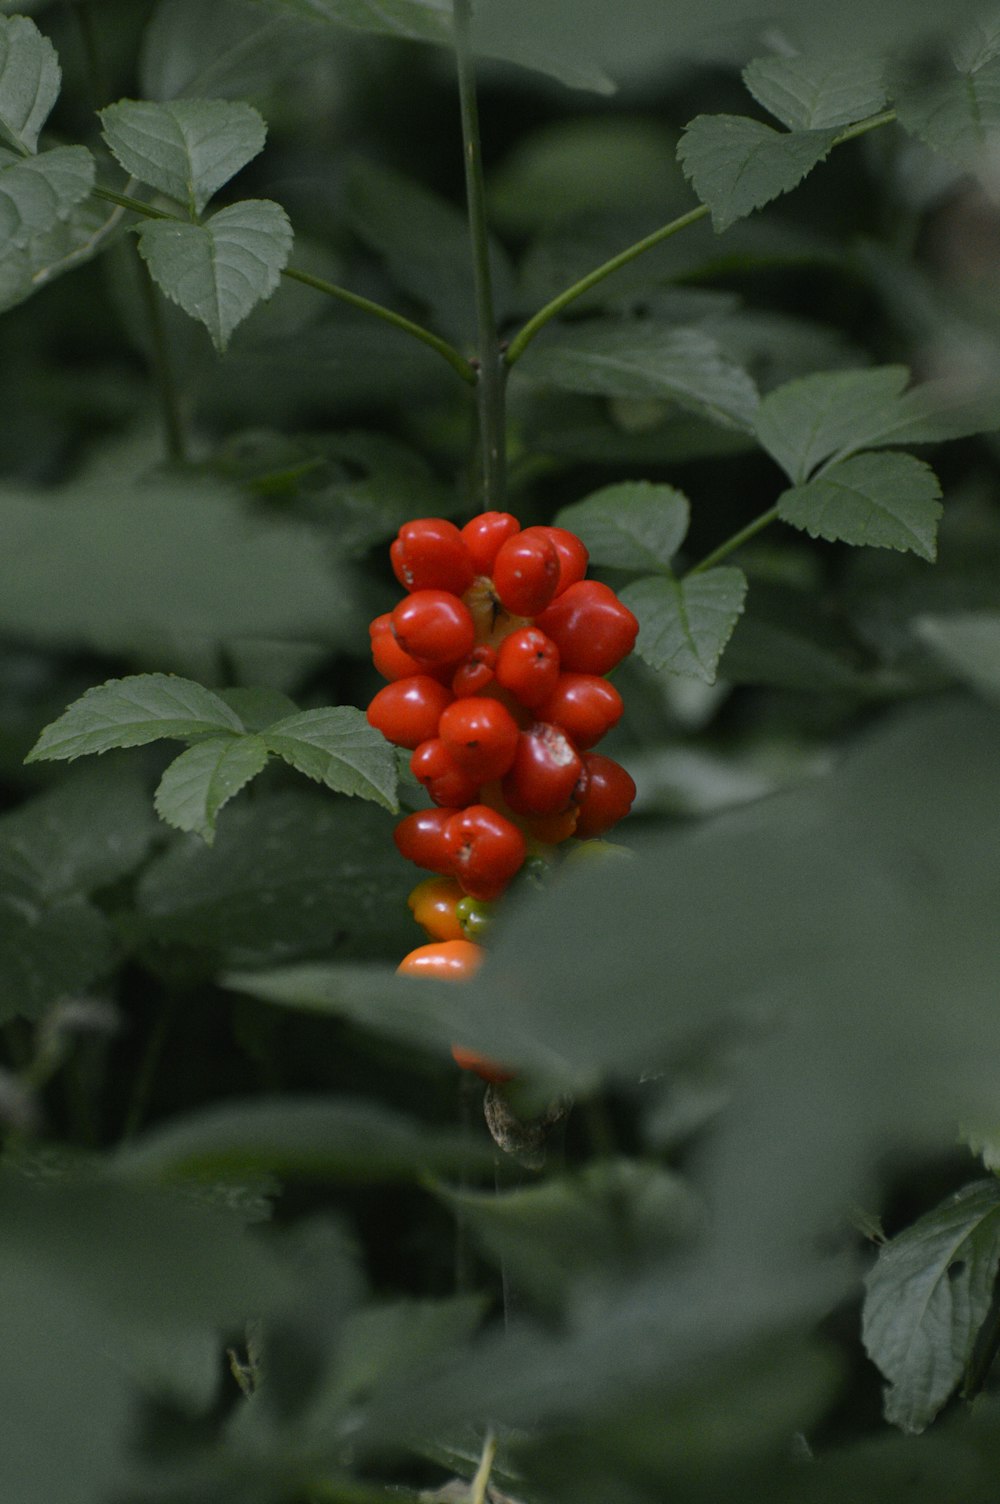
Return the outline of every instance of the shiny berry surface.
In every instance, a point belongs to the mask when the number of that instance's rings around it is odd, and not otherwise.
[[[537,529],[547,536],[555,548],[559,562],[559,573],[556,591],[557,596],[561,594],[571,585],[581,580],[585,577],[589,561],[589,552],[581,540],[569,530],[552,525]]]
[[[638,633],[638,620],[608,586],[596,581],[585,580],[573,584],[539,615],[536,623],[558,646],[563,671],[605,675],[632,651]]]
[[[458,697],[478,695],[493,681],[497,659],[497,653],[495,649],[485,644],[478,644],[454,672],[451,682],[453,693]]]
[[[422,589],[411,594],[398,604],[392,613],[392,631],[400,647],[419,662],[432,665],[455,663],[469,654],[475,645],[475,627],[468,609],[458,597],[446,591],[435,589]]]
[[[420,866],[443,875],[451,874],[451,854],[445,838],[447,825],[455,812],[449,809],[419,810],[405,817],[395,826],[394,839],[398,850],[404,858]]]
[[[623,712],[623,702],[617,689],[605,678],[591,674],[567,673],[559,677],[551,693],[538,707],[538,718],[559,724],[579,749],[587,749],[595,745],[619,720]]]
[[[373,662],[376,669],[385,679],[392,681],[426,672],[425,667],[401,648],[392,631],[392,613],[384,613],[373,620],[369,628]]]
[[[511,767],[502,782],[503,797],[510,808],[518,814],[533,815],[553,815],[567,809],[584,776],[584,765],[580,755],[559,726],[546,723],[537,723],[521,734]]]
[[[410,761],[410,769],[414,776],[425,788],[435,804],[455,809],[476,801],[481,783],[458,764],[445,742],[438,736],[422,742],[414,751]]]
[[[410,952],[396,968],[399,974],[449,981],[463,980],[475,973],[483,959],[484,953],[483,948],[465,939],[453,939],[423,945]]]
[[[575,834],[583,840],[602,835],[629,813],[636,794],[636,786],[629,773],[617,762],[598,753],[587,753],[584,757],[587,779],[586,787],[578,803],[578,818]]]
[[[498,552],[503,543],[520,532],[520,523],[512,514],[498,511],[488,511],[475,517],[461,529],[461,536],[477,574],[490,575]]]
[[[394,573],[402,586],[409,591],[428,589],[441,589],[460,596],[471,584],[476,571],[460,530],[452,522],[439,518],[426,518],[404,524],[390,549],[390,557]]]
[[[518,742],[519,728],[510,711],[495,698],[473,697],[454,700],[440,716],[439,735],[458,765],[481,782],[501,777],[511,765]]]
[[[496,657],[496,677],[498,684],[515,696],[522,705],[529,708],[537,706],[554,690],[559,676],[560,663],[558,650],[552,640],[536,627],[518,629],[503,640]]]
[[[408,904],[415,921],[423,928],[429,939],[442,941],[470,939],[458,910],[460,903],[471,903],[455,879],[442,876],[435,876],[424,879],[409,893]]]
[[[492,578],[495,591],[505,609],[515,616],[531,617],[542,611],[554,597],[559,579],[559,557],[552,542],[541,528],[529,528],[517,534],[502,545],[494,561]]]
[[[386,684],[372,699],[366,712],[369,723],[395,744],[412,750],[436,734],[439,721],[444,710],[452,701],[451,691],[436,679],[423,673]]]
[[[486,805],[477,804],[451,815],[446,826],[444,839],[452,870],[465,892],[474,898],[491,899],[498,897],[522,866],[528,850],[524,834],[506,817]]]

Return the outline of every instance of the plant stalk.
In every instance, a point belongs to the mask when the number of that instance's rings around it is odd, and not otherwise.
[[[502,509],[505,493],[506,446],[505,419],[506,368],[499,344],[494,307],[487,226],[474,62],[470,46],[471,0],[454,0],[454,34],[463,140],[466,193],[472,252],[479,353],[479,364],[477,392],[485,509]]]
[[[160,298],[148,268],[136,252],[136,260],[141,292],[150,336],[153,366],[167,456],[174,463],[182,464],[188,459],[180,397],[175,377]]]

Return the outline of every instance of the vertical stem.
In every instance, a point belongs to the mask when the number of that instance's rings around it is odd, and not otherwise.
[[[467,204],[472,248],[479,354],[479,369],[477,390],[485,508],[502,509],[505,490],[505,391],[506,369],[499,346],[493,300],[474,64],[470,44],[471,0],[454,0],[454,33],[462,127]]]
[[[136,253],[141,294],[145,305],[152,350],[152,358],[166,449],[168,458],[175,463],[183,463],[187,457],[181,406],[168,344],[160,299],[148,269]]]

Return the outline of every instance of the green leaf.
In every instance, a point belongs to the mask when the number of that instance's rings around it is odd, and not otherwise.
[[[829,153],[837,133],[832,130],[781,132],[746,117],[722,114],[697,116],[686,128],[678,148],[678,159],[701,200],[709,207],[717,233],[796,186]]]
[[[885,1401],[885,1418],[908,1432],[920,1432],[929,1424],[958,1384],[971,1357],[978,1332],[990,1308],[1000,1257],[1000,1186],[993,1180],[967,1186],[883,1246],[866,1281],[867,1291],[863,1315],[863,1340],[870,1356],[890,1382]]]
[[[846,126],[875,114],[886,104],[885,63],[880,57],[860,54],[825,52],[820,54],[761,57],[753,60],[743,71],[743,82],[760,104],[792,131],[821,129]]]
[[[886,366],[871,370],[819,372],[787,383],[762,398],[754,424],[759,441],[795,484],[804,481],[816,466],[830,457],[843,455],[885,438],[899,418],[899,400],[910,374],[904,366]]]
[[[216,212],[202,225],[168,221],[147,221],[139,230],[139,247],[153,277],[164,294],[207,328],[218,351],[223,352],[235,327],[263,300],[272,294],[290,254],[294,234],[284,209],[269,200],[245,200]]]
[[[468,226],[465,214],[455,205],[434,194],[405,175],[368,161],[358,161],[351,167],[346,190],[347,220],[355,234],[384,258],[395,285],[415,296],[428,310],[432,323],[469,341],[476,331],[474,290],[469,259]],[[513,299],[513,272],[503,247],[491,238],[490,251],[491,275],[497,316],[502,319]]]
[[[670,486],[635,480],[605,487],[579,502],[561,509],[556,518],[557,524],[575,532],[585,543],[594,564],[635,570],[647,570],[667,567],[686,536],[690,518],[690,503],[681,492]]]
[[[909,454],[890,452],[868,452],[832,464],[806,483],[783,492],[776,502],[780,519],[817,537],[862,546],[880,547],[912,552],[931,562],[936,556],[936,530],[942,513],[940,484],[932,468]]]
[[[440,1188],[439,1194],[487,1255],[503,1267],[516,1286],[560,1305],[569,1301],[574,1284],[586,1277],[632,1279],[643,1262],[655,1260],[690,1237],[698,1223],[695,1198],[680,1177],[656,1165],[623,1159],[607,1159],[595,1162],[577,1174],[552,1177],[542,1184],[509,1191],[465,1192]]]
[[[956,68],[963,73],[973,72],[1000,55],[1000,16],[985,14],[974,20],[968,21],[963,32],[952,46],[952,55]]]
[[[55,48],[32,21],[22,15],[8,18],[0,17],[0,133],[16,147],[27,153],[36,152],[39,134],[60,92],[61,72]]]
[[[315,26],[296,22],[289,15],[270,17],[249,0],[215,0],[207,8],[201,0],[163,0],[153,12],[143,34],[139,76],[142,95],[147,99],[163,100],[183,97],[214,100],[222,98],[241,99],[273,91],[285,83],[290,73],[323,48]]]
[[[83,992],[110,970],[115,956],[114,938],[109,923],[97,909],[83,899],[73,898],[48,903],[29,896],[0,894],[0,1024],[16,1017],[37,1018],[60,996]]]
[[[204,970],[222,966],[268,966],[319,955],[398,957],[414,944],[413,925],[405,900],[414,883],[414,869],[400,859],[392,842],[392,818],[372,803],[334,799],[305,785],[273,794],[260,789],[254,799],[235,802],[221,823],[213,846],[181,837],[143,872],[136,894],[135,935],[161,955]]]
[[[238,718],[220,698],[197,683],[182,678],[160,674],[143,674],[109,681],[88,691],[43,731],[25,761],[67,760],[116,748],[142,745],[163,738],[192,738],[219,731],[240,733],[244,730]]]
[[[82,145],[56,148],[25,160],[16,161],[0,170],[0,244],[6,257],[11,249],[22,250],[34,240],[68,218],[73,208],[89,194],[94,182],[95,164],[90,152]]]
[[[266,766],[269,754],[267,744],[260,736],[227,736],[198,742],[173,761],[164,772],[155,795],[155,808],[164,821],[182,831],[194,831],[210,844],[214,840],[216,816],[225,803],[235,795]]]
[[[602,396],[631,398],[668,397],[683,408],[700,413],[725,426],[750,429],[758,403],[757,389],[746,371],[725,356],[716,341],[703,331],[644,319],[627,322],[594,321],[575,325],[531,346],[517,368],[531,379],[562,390]]]
[[[988,170],[1000,136],[1000,57],[993,55],[979,67],[967,72],[957,72],[930,85],[902,92],[896,99],[897,117],[905,130],[968,171]]]
[[[654,670],[697,678],[707,683],[714,683],[719,660],[742,611],[747,588],[746,578],[739,569],[719,567],[681,579],[650,576],[633,582],[620,593],[621,599],[635,614],[641,624],[636,651]]]
[[[125,171],[189,208],[192,215],[200,214],[213,194],[264,149],[267,128],[259,112],[247,103],[199,98],[159,103],[123,100],[100,111],[105,142]]]
[[[15,889],[48,902],[89,894],[132,873],[143,861],[157,837],[157,827],[149,806],[148,792],[140,775],[112,758],[105,763],[89,765],[74,772],[50,790],[31,799],[0,817],[0,887],[9,894]]]
[[[228,1177],[233,1175],[271,1173],[366,1183],[410,1179],[431,1171],[445,1173],[492,1164],[492,1153],[482,1142],[450,1129],[433,1129],[412,1118],[367,1100],[274,1097],[213,1106],[153,1130],[118,1152],[113,1163],[116,1174],[124,1178]]]
[[[396,761],[394,751],[382,735],[369,725],[363,712],[353,707],[333,707],[302,712],[267,727],[262,736],[266,746],[300,772],[336,791],[372,800],[393,813],[399,809],[396,794]]]
[[[913,624],[913,629],[941,663],[961,680],[988,698],[995,700],[1000,696],[1000,611],[970,612],[950,615],[927,615],[917,618]]]
[[[115,235],[124,233],[123,211],[84,198],[62,219],[55,220],[43,232],[32,236],[24,246],[18,247],[11,242],[0,248],[0,311],[18,305],[64,272],[89,260],[108,244]]]

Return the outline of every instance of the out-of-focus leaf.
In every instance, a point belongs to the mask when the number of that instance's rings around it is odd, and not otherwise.
[[[914,630],[940,661],[961,679],[992,700],[1000,698],[1000,611],[982,611],[948,615],[925,615],[915,621]]]
[[[748,586],[741,571],[724,565],[681,579],[652,576],[632,582],[619,595],[639,619],[640,627],[636,650],[652,668],[674,674],[689,675],[713,684],[721,655],[742,611]]]
[[[68,217],[75,206],[88,195],[93,185],[95,166],[91,153],[83,146],[64,146],[0,167],[0,244],[6,257],[10,250],[22,250]]]
[[[166,100],[183,96],[202,99],[241,98],[273,90],[302,60],[314,55],[321,44],[316,28],[305,22],[298,24],[289,16],[269,16],[249,0],[214,0],[209,8],[198,0],[167,0],[154,10],[144,33],[140,63],[140,85],[145,99]]]
[[[245,200],[218,211],[201,225],[169,220],[145,221],[139,232],[140,250],[159,289],[189,315],[205,325],[217,349],[223,353],[234,329],[257,305],[274,291],[291,251],[293,232],[285,211],[271,200]]]
[[[930,84],[903,91],[895,101],[898,118],[903,127],[934,150],[940,152],[967,170],[990,172],[992,156],[1000,139],[1000,59],[994,55],[977,67],[955,72]]]
[[[659,324],[649,319],[621,322],[594,321],[568,328],[529,347],[520,368],[526,376],[561,390],[615,397],[658,397],[671,399],[679,405],[729,427],[750,428],[758,403],[756,388],[746,371],[724,356],[715,340],[700,330]]]
[[[886,1394],[886,1418],[906,1431],[919,1432],[933,1419],[958,1383],[972,1355],[976,1337],[990,1308],[1000,1257],[1000,1186],[993,1179],[966,1187],[881,1247],[867,1283],[862,1332],[867,1350],[891,1384]]]
[[[644,481],[634,481],[608,486],[579,502],[561,509],[556,518],[558,525],[569,528],[584,541],[595,564],[633,570],[666,569],[686,536],[691,509],[686,497],[673,487]]]
[[[832,130],[776,132],[772,127],[746,117],[721,114],[697,116],[686,128],[678,148],[678,158],[702,202],[708,205],[716,232],[722,232],[743,217],[794,188],[830,152],[836,133]]]
[[[84,991],[109,970],[116,955],[112,931],[104,916],[83,898],[58,898],[48,903],[36,897],[23,894],[1,894],[0,899],[0,1023],[22,1016],[34,1019],[63,994]]]
[[[156,1129],[117,1152],[113,1165],[116,1175],[127,1180],[169,1180],[186,1177],[225,1177],[249,1172],[353,1182],[409,1180],[431,1172],[450,1174],[465,1168],[489,1168],[493,1155],[485,1143],[453,1130],[428,1128],[414,1119],[365,1099],[279,1098],[220,1104]]]
[[[743,70],[743,80],[758,102],[792,131],[821,129],[848,125],[877,113],[886,104],[885,60],[876,55],[829,54],[758,57]]]

